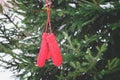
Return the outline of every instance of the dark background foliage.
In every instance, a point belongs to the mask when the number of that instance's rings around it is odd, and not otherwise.
[[[45,6],[44,8],[45,2],[45,0],[12,0],[11,4],[16,5],[17,9],[12,11],[18,14],[24,16],[24,20],[20,20],[25,24],[24,28],[23,26],[18,27],[18,25],[16,24],[13,25],[17,27],[13,29],[13,31],[5,29],[4,26],[5,22],[4,21],[8,20],[9,23],[13,23],[11,18],[8,13],[3,15],[7,17],[6,19],[0,19],[1,23],[0,27],[1,27],[0,31],[1,36],[0,37],[7,39],[10,43],[5,43],[1,42],[0,45],[0,52],[4,52],[6,54],[11,56],[12,58],[9,62],[1,58],[0,60],[5,63],[7,64],[7,66],[3,65],[5,68],[9,68],[13,70],[14,72],[18,72],[17,76],[20,77],[20,80],[119,80],[120,78],[120,43],[120,8],[120,1],[118,0],[53,0],[51,12],[51,19],[52,27],[53,31],[57,37],[57,40],[60,45],[61,50],[63,57],[63,62],[61,66],[59,67],[55,67],[52,62],[53,61],[47,61],[45,66],[42,68],[37,67],[36,64],[36,60],[38,53],[40,47],[39,47],[41,40],[41,36],[45,29],[45,24],[47,16]],[[16,49],[16,48],[22,50],[23,54],[16,54],[11,50]],[[17,39],[9,36],[13,35],[17,36]],[[22,32],[18,30],[23,29]],[[71,6],[71,4],[73,5],[75,6]],[[107,5],[107,7],[104,6]],[[9,33],[6,32],[8,31]]]

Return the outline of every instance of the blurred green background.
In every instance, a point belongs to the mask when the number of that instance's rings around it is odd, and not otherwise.
[[[5,63],[0,65],[7,69],[12,69],[13,73],[17,72],[16,76],[20,78],[20,80],[119,80],[120,78],[120,0],[52,0],[51,18],[51,22],[53,30],[57,38],[57,40],[60,46],[63,58],[63,64],[59,67],[55,67],[51,61],[47,61],[44,67],[40,68],[36,65],[36,61],[40,47],[41,40],[41,36],[45,29],[45,25],[47,17],[46,10],[44,6],[45,4],[45,0],[12,0],[8,2],[14,6],[8,12],[0,14],[2,16],[0,19],[0,52],[1,56],[0,57],[0,61]],[[10,56],[9,60],[4,59],[5,56]],[[2,12],[2,6],[1,9]]]

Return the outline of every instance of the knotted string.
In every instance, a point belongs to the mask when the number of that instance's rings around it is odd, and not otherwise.
[[[46,5],[47,13],[47,17],[46,28],[45,32],[49,31],[48,30],[48,27],[50,27],[50,33],[52,33],[52,28],[51,24],[50,17],[51,8],[52,0],[46,0]]]

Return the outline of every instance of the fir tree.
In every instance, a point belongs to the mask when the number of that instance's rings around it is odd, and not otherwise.
[[[4,60],[4,57],[1,56],[0,61],[8,65],[1,64],[3,67],[11,69],[16,72],[17,70],[18,74],[16,76],[20,77],[20,80],[119,80],[120,78],[120,41],[120,5],[120,1],[118,0],[53,0],[52,2],[51,17],[51,22],[53,30],[53,31],[57,37],[57,40],[60,45],[61,50],[63,58],[63,62],[61,66],[59,67],[55,67],[52,62],[53,61],[47,61],[44,67],[43,68],[39,68],[36,64],[36,63],[38,52],[40,48],[41,36],[45,29],[45,25],[47,17],[45,5],[45,0],[12,0],[11,3],[12,4],[18,8],[12,10],[10,11],[23,16],[24,16],[24,18],[21,22],[25,24],[25,26],[20,26],[16,23],[14,23],[12,16],[9,15],[11,14],[3,14],[4,18],[0,20],[0,36],[1,38],[5,38],[8,42],[9,43],[0,42],[0,52],[2,52],[12,57],[12,59],[8,61]],[[6,22],[11,23],[13,24],[14,28],[12,29],[7,29],[5,26]],[[14,53],[12,49],[19,49],[23,52],[20,54]]]

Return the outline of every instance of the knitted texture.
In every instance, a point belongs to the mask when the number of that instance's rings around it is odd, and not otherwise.
[[[48,54],[48,45],[46,39],[46,37],[49,35],[47,33],[43,33],[42,38],[41,45],[38,56],[37,60],[37,64],[39,67],[43,67],[47,58]]]
[[[46,40],[47,39],[48,44],[49,48],[49,52],[51,53],[51,57],[53,62],[55,66],[60,66],[62,62],[62,56],[60,50],[60,49],[56,40],[56,38],[54,34],[52,33],[51,33],[47,36]]]

